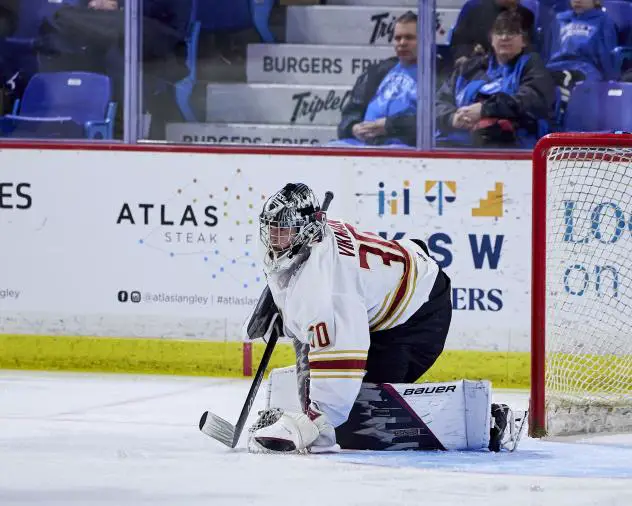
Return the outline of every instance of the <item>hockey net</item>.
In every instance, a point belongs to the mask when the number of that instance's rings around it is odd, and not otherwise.
[[[530,432],[534,437],[602,432],[630,432],[632,426],[632,135],[559,134],[543,138],[534,150],[533,204],[532,319],[532,374]]]

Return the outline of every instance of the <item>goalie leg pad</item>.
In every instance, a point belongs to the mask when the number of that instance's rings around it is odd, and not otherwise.
[[[480,450],[488,447],[490,438],[491,416],[491,384],[486,381],[472,381],[463,380],[453,382],[417,384],[363,384],[346,423],[336,428],[337,442],[343,449],[384,450],[403,450],[407,449],[426,450],[440,449],[453,450]],[[294,367],[273,370],[269,376],[267,408],[281,408],[287,411],[298,411],[302,408],[296,388],[297,375]],[[315,445],[310,451],[314,452]]]

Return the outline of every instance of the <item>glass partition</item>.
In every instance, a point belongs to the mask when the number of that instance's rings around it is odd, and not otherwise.
[[[139,138],[155,141],[163,141],[167,139],[167,125],[197,121],[198,115],[194,110],[193,89],[203,87],[198,81],[196,69],[199,64],[198,56],[200,24],[197,20],[198,9],[196,0],[141,0],[139,11],[141,22],[139,48],[138,82],[141,108],[141,127],[139,133]]]
[[[394,2],[326,2],[298,0],[250,2],[237,0],[233,2],[200,2],[198,9],[199,35],[192,24],[188,34],[188,42],[198,37],[198,56],[183,84],[176,83],[176,93],[182,89],[180,107],[182,120],[174,123],[167,122],[166,139],[170,142],[232,143],[246,145],[259,144],[293,146],[385,147],[415,148],[417,139],[417,45],[418,29],[416,20],[417,0],[398,0]],[[396,121],[386,121],[386,116],[399,117]]]
[[[439,88],[436,94],[436,120],[435,143],[437,147],[476,149],[532,149],[539,137],[554,131],[598,131],[629,130],[632,126],[630,119],[632,87],[625,81],[632,81],[632,29],[632,3],[613,0],[484,0],[468,0],[462,7],[452,29],[449,45],[441,50],[447,59],[444,70],[438,77]]]
[[[0,138],[10,138],[122,140],[125,66],[125,9],[122,1],[112,0],[22,0],[1,2],[0,7],[0,103],[1,107]]]
[[[93,139],[249,145],[422,149],[530,149],[539,136],[551,131],[631,130],[632,42],[632,2],[614,0],[488,0],[244,0],[90,0],[6,0],[0,3],[1,138]]]

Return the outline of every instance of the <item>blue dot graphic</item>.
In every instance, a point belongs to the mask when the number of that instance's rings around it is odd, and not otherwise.
[[[224,267],[220,267],[220,272],[224,272]]]
[[[253,263],[252,262],[251,267],[255,268],[253,267],[256,267],[256,265],[257,264]]]
[[[245,256],[249,256],[249,252],[245,252]]]
[[[205,262],[208,262],[208,257],[205,256],[204,259]]]
[[[171,252],[170,255],[172,257],[174,257],[175,256],[173,252]]]
[[[260,281],[260,277],[256,277],[256,282],[259,282]]]
[[[216,274],[212,274],[212,279],[216,279]]]
[[[243,288],[248,288],[248,286],[245,282],[243,285]]]
[[[138,242],[140,243],[138,244],[142,244],[140,245],[144,244],[144,240],[142,239],[141,238]]]
[[[215,252],[215,255],[217,255],[219,254],[219,250],[215,250],[214,254]]]
[[[234,258],[232,261],[232,264],[235,264],[236,262],[236,261]]]

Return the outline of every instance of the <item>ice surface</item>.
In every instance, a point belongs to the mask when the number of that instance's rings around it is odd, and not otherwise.
[[[249,380],[0,371],[0,505],[128,506],[141,505],[206,505],[317,506],[449,505],[470,506],[504,504],[515,506],[632,505],[632,435],[592,437],[568,443],[525,440],[514,454],[428,452],[384,453],[346,452],[331,456],[250,455],[242,446],[232,451],[199,432],[197,425],[202,412],[209,409],[230,421],[236,420],[249,385]],[[495,396],[517,407],[526,405],[526,394],[499,392]],[[259,395],[252,414],[263,404],[263,395]]]

